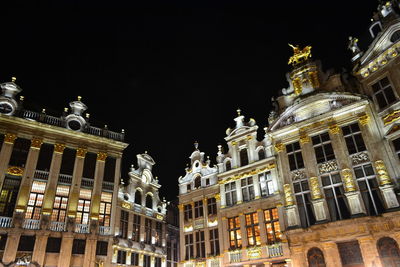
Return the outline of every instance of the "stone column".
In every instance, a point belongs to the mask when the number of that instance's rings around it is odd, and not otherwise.
[[[31,139],[31,144],[27,159],[25,166],[17,199],[15,211],[19,213],[25,212],[29,197],[34,175],[39,154],[40,148],[43,142],[42,139],[36,138]]]
[[[221,184],[220,187],[220,194],[219,192],[220,200],[220,208],[222,209],[226,207],[225,189],[225,184]]]
[[[120,178],[121,160],[121,155],[116,158],[115,170],[114,183],[114,187],[112,199],[112,212],[116,212],[113,214],[111,214],[111,218],[110,225],[112,234],[115,234],[116,227],[115,229],[116,222],[119,222],[119,218],[117,215],[118,194]]]
[[[84,161],[87,150],[84,148],[78,148],[76,151],[76,155],[73,172],[71,189],[70,194],[68,205],[67,218],[68,222],[67,223],[68,231],[74,231],[75,220],[77,212],[77,207],[79,198],[81,182],[83,170]]]
[[[9,162],[12,152],[14,143],[16,138],[17,138],[17,135],[12,133],[6,133],[4,137],[4,142],[1,148],[0,155],[0,188],[2,188]]]
[[[59,174],[60,174],[60,170],[62,159],[63,152],[65,148],[65,144],[60,144],[56,143],[54,146],[54,151],[52,157],[48,179],[44,196],[42,212],[42,221],[48,221],[52,211],[56,192]]]
[[[257,213],[259,225],[260,231],[260,236],[261,244],[267,244],[267,232],[265,224],[264,211],[261,209],[257,209]]]
[[[22,233],[18,230],[20,229],[12,229],[8,234],[5,248],[2,260],[5,263],[9,263],[15,260],[21,234]]]
[[[387,171],[385,163],[381,160],[378,160],[374,163],[377,174],[377,179],[379,183],[379,187],[383,197],[385,204],[386,209],[397,208],[399,205],[396,194],[395,194],[394,190],[394,186],[392,180],[389,175]]]
[[[295,267],[301,267],[308,266],[305,254],[304,249],[302,246],[298,246],[296,247],[292,247],[291,250],[292,254],[291,252],[292,266]]]
[[[95,169],[94,182],[92,193],[90,213],[91,227],[91,231],[97,232],[98,228],[98,224],[100,208],[102,188],[104,173],[105,162],[107,155],[107,153],[103,152],[98,152],[97,155],[96,165]]]
[[[346,197],[348,201],[350,210],[352,216],[356,216],[359,214],[366,213],[365,208],[363,204],[360,192],[357,190],[356,186],[356,182],[353,177],[353,173],[350,169],[346,168],[341,171],[341,177],[343,181],[343,185],[345,192]]]
[[[375,239],[371,236],[367,236],[359,238],[358,239],[360,247],[360,248],[365,266],[383,267],[385,267],[381,265],[379,254],[377,250],[376,243]]]
[[[183,213],[184,206],[183,204],[179,204],[178,206],[179,212],[179,237],[180,237],[178,241],[179,243],[179,252],[182,256],[181,260],[183,260],[185,255],[185,238],[183,228],[184,230],[184,211]]]
[[[231,157],[232,155],[231,165],[232,169],[239,167],[238,150],[236,145],[238,144],[234,141],[232,141],[230,145],[228,142],[228,151],[232,151]]]
[[[96,246],[97,240],[96,236],[92,234],[93,235],[88,236],[88,237],[86,240],[85,252],[83,262],[83,266],[88,267],[94,267],[96,266],[95,262],[96,254]]]
[[[253,178],[253,184],[255,199],[257,199],[261,198],[260,186],[258,176],[258,174],[252,176]]]
[[[126,262],[127,265],[132,265],[130,264],[131,262],[131,251],[127,251]]]
[[[235,181],[236,185],[237,202],[237,204],[241,204],[243,203],[243,199],[241,185],[241,179],[239,179]]]
[[[62,235],[61,249],[60,250],[58,262],[58,267],[70,267],[71,257],[72,253],[72,249],[74,237],[72,233],[68,232],[63,232]]]
[[[321,191],[318,177],[312,177],[308,179],[310,180],[309,181],[311,192],[312,202],[314,209],[314,213],[317,221],[319,222],[326,221],[328,218],[328,213],[325,199],[324,199]]]
[[[294,198],[292,192],[291,186],[290,184],[286,184],[284,185],[283,185],[285,201],[285,208],[287,219],[288,227],[295,227],[301,224],[298,216],[297,207],[294,203]]]
[[[38,231],[36,236],[33,254],[32,257],[32,261],[36,261],[40,266],[44,266],[44,262],[45,258],[47,241],[50,233],[49,231],[39,230],[41,231]]]
[[[340,255],[336,244],[337,243],[328,241],[329,242],[323,242],[322,244],[322,248],[325,261],[327,267],[334,267],[341,266],[341,264]]]

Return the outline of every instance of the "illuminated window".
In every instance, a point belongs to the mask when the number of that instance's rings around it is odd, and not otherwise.
[[[193,234],[188,234],[186,235],[185,236],[185,260],[189,260],[193,258],[194,258],[194,254],[193,239]]]
[[[254,194],[253,177],[249,177],[241,179],[241,186],[243,201],[249,201],[254,200],[255,196]]]
[[[343,136],[344,136],[348,150],[350,155],[353,154],[367,150],[366,149],[366,148],[358,123],[353,123],[353,124],[346,126],[342,127]]]
[[[160,222],[156,222],[155,237],[155,245],[157,246],[161,246],[162,244],[162,223]]]
[[[198,218],[203,216],[203,202],[201,199],[200,201],[196,201],[194,202],[194,206],[195,218]]]
[[[239,217],[237,216],[238,217],[229,218],[228,221],[228,227],[230,247],[232,249],[241,248],[242,246],[242,241],[241,234]]]
[[[87,189],[80,189],[80,193],[78,203],[77,210],[76,223],[79,224],[88,224],[89,220],[89,216],[91,200],[91,194],[92,194],[91,190]]]
[[[120,224],[120,228],[121,238],[126,239],[127,239],[128,226],[129,220],[129,213],[127,211],[121,210]]]
[[[192,219],[192,205],[190,204],[186,204],[188,205],[184,205],[184,217],[185,221],[189,221],[187,220]]]
[[[330,138],[328,133],[327,132],[312,137],[312,141],[316,157],[317,163],[320,163],[335,159],[335,155],[332,147]]]
[[[63,185],[58,185],[56,191],[56,195],[54,201],[52,213],[51,218],[52,221],[65,222],[65,219],[67,210],[69,191],[70,190],[69,186]]]
[[[100,207],[99,218],[99,225],[102,226],[110,226],[111,216],[112,197],[112,193],[104,192],[102,192],[101,197]]]
[[[261,196],[268,196],[273,194],[274,192],[274,188],[272,178],[272,176],[270,172],[265,172],[267,173],[263,173],[259,174],[259,181]]]
[[[328,207],[330,215],[331,220],[333,221],[350,218],[350,213],[347,202],[344,192],[343,184],[339,173],[332,173],[326,174],[321,176],[321,180],[324,190],[325,197]]]
[[[246,228],[248,244],[250,246],[259,245],[261,244],[260,235],[260,231],[258,217],[256,212],[248,214],[245,215],[246,223]]]
[[[147,244],[151,244],[152,234],[152,220],[147,218],[145,218],[145,238],[144,242]]]
[[[133,241],[139,242],[140,240],[140,232],[141,216],[136,214],[134,214],[133,221],[133,228],[132,237]]]
[[[379,107],[379,109],[383,109],[385,108],[396,101],[396,97],[393,90],[388,78],[384,76],[384,78],[380,80],[371,86],[373,91],[373,96]]]
[[[35,181],[32,183],[32,187],[25,216],[26,219],[30,219],[39,220],[40,218],[41,210],[43,203],[44,194],[46,186],[46,182],[43,182]]]
[[[194,234],[196,235],[196,257],[199,258],[205,258],[205,238],[204,231],[198,231]]]
[[[16,179],[7,175],[6,174],[3,184],[0,195],[0,216],[11,217],[13,216],[13,214],[21,181],[19,177]]]
[[[230,183],[225,184],[225,193],[226,205],[229,206],[235,205],[237,202],[236,181],[235,183],[235,181]]]
[[[299,142],[297,142],[290,144],[286,145],[286,149],[289,161],[290,171],[304,168],[304,163],[302,155],[301,148]]]
[[[217,209],[216,200],[213,196],[213,198],[209,198],[207,199],[207,203],[208,215],[216,215],[217,213]]]
[[[210,239],[210,243],[211,255],[215,256],[220,254],[219,245],[219,238],[218,229],[216,228],[209,231]]]
[[[282,233],[280,229],[279,219],[278,212],[277,208],[274,208],[270,209],[264,210],[264,216],[267,235],[267,243],[269,244],[273,244],[279,242],[281,242]]]

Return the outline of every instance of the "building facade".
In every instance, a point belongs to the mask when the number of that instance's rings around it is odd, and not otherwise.
[[[146,153],[137,155],[137,160],[138,168],[134,169],[133,164],[129,173],[129,178],[127,184],[120,185],[116,212],[115,235],[113,246],[114,252],[112,261],[114,266],[132,266],[155,267],[167,267],[167,229],[166,224],[167,202],[160,199],[158,191],[161,186],[158,182],[158,178],[153,176],[152,172],[152,168],[155,163],[152,157]]]
[[[2,93],[0,97],[0,137],[1,141],[0,160],[0,209],[1,259],[4,264],[18,261],[21,265],[31,262],[39,266],[108,266],[111,261],[115,219],[114,211],[117,202],[118,188],[120,173],[120,168],[122,153],[127,144],[123,142],[124,134],[110,131],[106,128],[98,128],[90,125],[89,114],[83,115],[87,108],[80,98],[70,103],[70,111],[66,107],[61,117],[48,116],[43,109],[41,113],[23,109],[23,96],[17,99],[17,95],[22,91],[14,81],[1,84]]]

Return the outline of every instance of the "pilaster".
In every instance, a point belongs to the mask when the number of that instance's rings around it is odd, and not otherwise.
[[[1,189],[5,178],[6,170],[7,170],[10,159],[12,153],[13,147],[15,140],[17,137],[17,135],[12,133],[6,133],[4,137],[4,141],[0,152],[0,189]]]
[[[86,239],[86,241],[85,252],[83,262],[83,266],[91,267],[95,267],[96,248],[96,236],[94,235],[90,236]]]
[[[242,247],[247,248],[248,246],[248,242],[246,228],[246,222],[245,215],[243,213],[239,213],[240,226],[242,242]]]
[[[243,199],[241,187],[241,179],[239,179],[235,181],[236,185],[237,202],[237,204],[241,204],[243,203]]]
[[[265,224],[264,211],[261,209],[257,209],[257,213],[259,225],[260,231],[260,236],[261,244],[267,244],[267,232]],[[283,227],[282,229],[284,229]]]
[[[261,198],[260,186],[259,183],[258,174],[252,176],[253,178],[253,185],[255,197],[255,199],[257,199]]]
[[[62,235],[61,249],[60,250],[58,264],[57,266],[60,267],[70,267],[71,255],[72,251],[73,241],[74,238],[72,233],[68,232],[63,232]]]
[[[97,152],[97,157],[95,169],[94,183],[93,187],[91,203],[90,214],[91,224],[94,224],[96,221],[96,227],[94,228],[98,228],[98,223],[100,207],[102,189],[102,185],[104,174],[105,161],[107,156],[107,153],[103,152],[99,152],[98,154]]]
[[[335,242],[323,242],[322,244],[322,248],[325,260],[326,266],[329,267],[334,267],[341,266],[341,262],[339,252],[337,246]]]
[[[226,203],[225,190],[225,184],[221,184],[220,187],[220,208],[222,209],[226,207]]]
[[[119,157],[116,157],[115,171],[114,182],[114,187],[112,199],[112,211],[115,214],[111,214],[111,218],[110,225],[112,233],[113,234],[115,234],[116,227],[115,226],[118,221],[119,223],[119,218],[117,215],[118,194],[120,180],[121,156],[117,156]]]
[[[33,254],[32,257],[32,261],[33,261],[37,262],[40,266],[44,266],[44,263],[46,251],[46,247],[48,239],[50,233],[47,231],[39,231],[36,236]]]
[[[365,266],[370,266],[383,267],[381,264],[379,254],[377,250],[376,243],[375,239],[373,237],[369,236],[365,236],[365,237],[358,238],[360,248]]]
[[[296,247],[292,247],[291,250],[292,254],[291,252],[292,258],[291,256],[292,262],[292,266],[295,267],[301,267],[308,266],[307,263],[307,261],[305,255],[304,248],[300,246]]]
[[[15,260],[17,252],[19,241],[21,236],[21,232],[19,230],[15,229],[16,230],[12,230],[8,233],[7,238],[6,244],[2,260],[5,263],[9,263]]]

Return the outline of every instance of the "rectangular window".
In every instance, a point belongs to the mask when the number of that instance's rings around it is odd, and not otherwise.
[[[143,258],[143,267],[151,267],[151,256],[149,255],[144,255]]]
[[[240,226],[240,221],[238,215],[237,217],[229,218],[228,221],[228,228],[229,236],[230,248],[232,249],[241,248],[242,246],[242,242]]]
[[[351,242],[337,243],[337,244],[342,264],[343,267],[360,266],[365,266],[362,264],[364,264],[363,260],[358,241],[349,241]]]
[[[380,109],[384,109],[385,108],[396,101],[396,97],[393,90],[390,82],[388,78],[386,77],[385,77],[372,85],[373,96]]]
[[[38,220],[40,219],[42,204],[43,206],[43,200],[46,186],[46,182],[33,181],[26,212],[25,215],[26,220],[27,219],[31,219]]]
[[[145,218],[145,238],[144,242],[147,244],[151,244],[152,234],[152,220],[147,218]]]
[[[108,248],[108,242],[106,241],[97,241],[96,246],[96,255],[103,256],[107,256]]]
[[[242,191],[243,201],[249,201],[254,200],[255,196],[254,194],[253,177],[249,177],[241,179],[241,187]]]
[[[327,132],[312,137],[312,141],[316,157],[317,163],[322,163],[331,160],[335,159],[335,155],[332,147],[330,138],[328,133]]]
[[[321,175],[321,180],[323,187],[325,197],[330,215],[332,221],[347,219],[351,216],[347,202],[344,192],[343,184],[339,173],[333,173],[329,174]]]
[[[140,240],[140,233],[141,217],[140,215],[134,214],[133,217],[133,228],[132,237],[133,241],[139,242]]]
[[[74,239],[73,242],[72,250],[72,254],[85,254],[85,252],[86,240],[82,239]]]
[[[0,195],[0,216],[8,217],[12,217],[13,215],[14,210],[17,197],[19,190],[21,180],[20,177],[16,178],[10,177],[7,175],[5,175],[5,180],[4,180]]]
[[[65,185],[58,185],[56,189],[56,193],[54,201],[52,213],[51,217],[51,221],[64,222],[65,222],[66,215],[68,202],[69,193],[70,187]]]
[[[36,170],[40,170],[48,172],[51,164],[54,147],[54,145],[45,143],[43,143],[40,148],[40,150],[38,160],[36,166]]]
[[[259,174],[259,181],[261,196],[268,196],[273,194],[274,192],[274,188],[272,178],[272,176],[270,172],[265,172],[267,173],[263,173]]]
[[[120,225],[120,230],[121,238],[126,239],[127,239],[128,228],[129,220],[129,213],[127,211],[121,210]]]
[[[225,193],[226,205],[229,206],[235,205],[237,202],[237,201],[236,182],[233,182],[225,184]]]
[[[286,149],[289,161],[290,170],[292,171],[295,170],[304,168],[304,163],[302,155],[301,148],[299,142],[297,142],[290,144],[286,145]]]
[[[274,208],[270,209],[264,210],[264,217],[267,235],[267,243],[269,244],[273,244],[279,242],[281,242],[282,233],[280,229],[279,219],[278,212],[277,208]]]
[[[137,253],[132,252],[131,255],[131,265],[138,266],[139,264],[139,254]]]
[[[155,237],[155,245],[157,246],[161,246],[162,244],[162,223],[160,222],[156,222]]]
[[[78,203],[77,210],[76,223],[79,224],[88,224],[89,220],[89,216],[91,200],[91,194],[92,194],[91,190],[87,189],[80,189],[80,193]]]
[[[219,243],[219,238],[218,229],[217,228],[209,230],[210,240],[210,252],[212,256],[216,256],[220,254]]]
[[[25,165],[30,148],[31,142],[30,140],[22,138],[17,138],[14,143],[12,153],[10,157],[9,164],[11,166],[25,167]]]
[[[246,228],[248,244],[250,246],[259,245],[261,244],[260,235],[259,221],[258,220],[257,212],[253,212],[255,213],[246,214],[245,216],[246,222]]]
[[[343,136],[344,136],[348,151],[350,155],[360,152],[364,151],[367,149],[366,148],[358,123],[353,123],[353,124],[346,126],[342,127]]]
[[[21,235],[19,242],[17,251],[19,251],[30,252],[34,250],[35,240],[36,240],[35,236],[29,236]]]
[[[217,213],[217,209],[216,200],[213,196],[213,198],[208,198],[207,201],[208,215],[216,215]]]
[[[205,252],[205,238],[204,231],[198,231],[195,233],[196,239],[196,257],[199,258],[204,258],[206,257]]]
[[[46,246],[46,252],[54,253],[58,253],[60,252],[61,244],[61,238],[48,237],[47,243]]]
[[[188,205],[184,205],[184,217],[185,221],[189,221],[187,220],[192,219],[193,214],[192,213],[192,205],[190,204],[186,204]]]
[[[157,257],[155,257],[155,267],[161,267],[162,266],[161,263],[162,262],[161,258]]]
[[[193,234],[188,234],[186,235],[185,236],[185,260],[189,260],[193,258],[194,258],[194,254],[193,239]]]
[[[400,160],[400,138],[396,138],[398,139],[394,139],[392,142],[395,153]]]
[[[101,198],[99,214],[99,225],[102,226],[110,226],[111,216],[112,197],[112,193],[104,192],[101,193]]]
[[[195,218],[203,217],[203,202],[201,199],[200,201],[196,201],[194,202],[194,206]]]
[[[126,262],[126,253],[127,255],[126,251],[118,250],[117,257],[117,263],[121,264],[125,264]]]
[[[358,186],[362,196],[365,206],[368,215],[376,215],[380,214],[384,212],[384,208],[382,203],[378,184],[372,165],[368,163],[360,166],[354,167],[354,172],[357,180]]]
[[[308,227],[314,224],[315,224],[315,218],[312,209],[312,205],[310,191],[307,179],[302,179],[304,180],[299,180],[295,182],[293,182],[294,193],[298,207],[299,215],[302,227]]]

